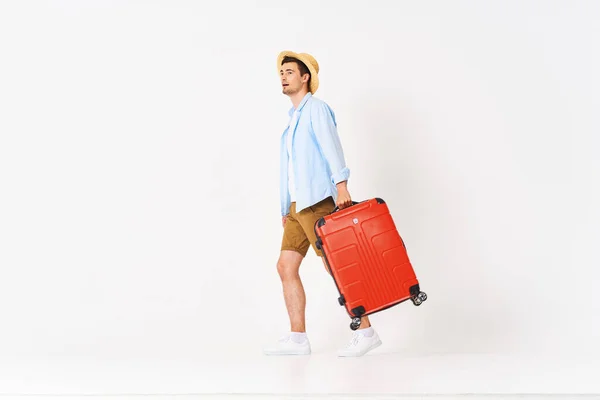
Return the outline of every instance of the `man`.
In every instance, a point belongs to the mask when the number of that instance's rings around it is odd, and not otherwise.
[[[282,282],[284,298],[290,321],[291,331],[270,348],[264,349],[267,355],[309,355],[311,350],[305,327],[305,294],[299,274],[299,268],[310,247],[323,261],[325,268],[329,272],[322,254],[316,247],[315,223],[320,218],[331,213],[337,205],[341,209],[353,204],[347,186],[349,171],[345,164],[344,154],[337,131],[337,124],[334,113],[326,103],[313,96],[319,85],[319,64],[310,54],[284,51],[276,58],[283,93],[289,97],[293,106],[289,111],[290,121],[281,138],[280,151],[281,167],[280,193],[282,224],[284,228],[280,256],[276,266]],[[363,317],[361,325],[348,345],[337,354],[341,356],[362,356],[382,343],[370,324],[368,317]]]

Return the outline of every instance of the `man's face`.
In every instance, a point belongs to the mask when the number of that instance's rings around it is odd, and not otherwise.
[[[298,67],[295,62],[290,62],[282,64],[280,71],[280,76],[282,87],[283,93],[289,96],[297,93],[301,91],[304,83],[308,81],[309,75],[305,74],[302,78]]]

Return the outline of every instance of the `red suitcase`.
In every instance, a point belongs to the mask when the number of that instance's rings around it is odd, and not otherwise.
[[[352,206],[340,210],[336,209],[330,214],[319,219],[314,226],[317,238],[316,247],[321,249],[340,295],[338,300],[346,309],[352,320],[350,326],[352,330],[358,329],[362,317],[381,311],[410,299],[417,306],[427,299],[427,295],[420,291],[419,283],[407,254],[403,240],[399,234],[386,203],[381,198],[375,198],[360,203],[354,202]]]

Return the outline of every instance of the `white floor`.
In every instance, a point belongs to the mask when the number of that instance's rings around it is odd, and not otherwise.
[[[30,400],[42,395],[53,395],[53,399],[92,396],[126,399],[147,395],[155,399],[178,398],[213,398],[208,394],[220,394],[215,398],[292,398],[296,399],[347,398],[394,398],[413,399],[427,397],[444,399],[457,398],[504,398],[546,398],[538,395],[551,394],[563,394],[551,398],[572,398],[576,395],[600,393],[600,359],[589,356],[520,356],[473,354],[414,354],[388,353],[375,350],[371,355],[355,359],[339,359],[333,353],[319,353],[303,357],[267,357],[259,353],[242,356],[221,358],[209,357],[197,361],[157,360],[50,361],[0,360],[0,399],[18,397]]]
[[[157,395],[148,395],[111,395],[89,396],[82,395],[62,396],[0,396],[4,400],[8,399],[21,400],[68,400],[80,399],[91,400],[103,399],[118,400],[140,400],[144,399],[153,400],[203,400],[207,399],[226,400],[260,400],[264,399],[269,400],[281,399],[286,400],[323,400],[327,399],[340,400],[355,400],[359,399],[390,400],[394,399],[407,400],[487,400],[559,400],[600,399],[600,396],[594,395],[551,394],[543,395],[518,394],[514,395],[491,394],[485,395],[472,394],[458,395],[369,395],[364,396],[360,395],[327,394],[321,395],[303,395],[261,394],[255,395],[233,394]]]

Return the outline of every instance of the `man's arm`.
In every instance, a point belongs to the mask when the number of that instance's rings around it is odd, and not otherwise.
[[[318,143],[330,168],[332,174],[330,178],[332,183],[337,185],[341,183],[344,183],[342,188],[346,188],[345,182],[349,179],[350,172],[346,165],[344,154],[339,136],[337,130],[337,126],[334,115],[330,108],[325,103],[318,103],[313,108],[311,114],[311,123]]]
[[[320,103],[313,108],[311,116],[311,123],[318,143],[324,155],[332,174],[330,178],[332,183],[336,184],[338,195],[337,204],[340,209],[350,206],[352,202],[350,195],[347,188],[347,182],[349,178],[350,172],[346,165],[342,145],[337,130],[337,126],[334,114],[326,104]]]

